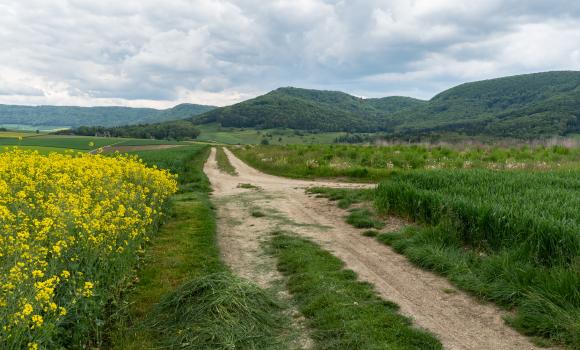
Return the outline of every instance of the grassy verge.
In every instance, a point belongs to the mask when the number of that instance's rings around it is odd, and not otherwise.
[[[174,199],[169,218],[147,248],[138,275],[138,282],[127,297],[127,303],[118,311],[118,320],[109,334],[112,349],[149,349],[168,348],[191,349],[286,349],[285,333],[288,321],[283,315],[282,308],[272,296],[249,282],[232,275],[220,260],[215,236],[216,232],[215,214],[208,198],[209,182],[201,170],[210,148],[203,146],[191,146],[177,151],[173,149],[138,152],[146,163],[168,168],[179,174],[181,192]]]
[[[272,240],[273,254],[277,257],[280,271],[288,277],[288,286],[302,312],[306,317],[312,329],[312,337],[316,344],[316,349],[439,349],[443,348],[438,340],[430,334],[412,327],[410,320],[397,313],[397,306],[378,297],[370,284],[358,282],[353,271],[345,270],[340,260],[310,241],[287,234],[278,232]]]
[[[219,170],[233,176],[237,176],[238,175],[236,170],[230,162],[223,148],[224,147],[217,147],[216,150],[216,159]]]

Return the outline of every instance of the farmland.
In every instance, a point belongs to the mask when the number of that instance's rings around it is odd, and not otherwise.
[[[279,144],[283,145],[292,144],[327,144],[332,143],[337,137],[347,134],[343,132],[313,132],[285,129],[264,129],[260,130],[251,128],[230,128],[222,127],[215,123],[197,125],[201,132],[197,140],[211,142],[227,144],[239,144],[243,145],[250,144],[259,144],[265,140],[270,144]]]
[[[3,229],[0,245],[1,266],[0,283],[2,290],[0,297],[2,327],[5,331],[0,339],[2,349],[79,347],[87,342],[86,337],[100,333],[103,324],[96,321],[102,317],[104,304],[118,298],[123,286],[130,278],[139,251],[147,241],[149,235],[159,222],[163,208],[168,198],[176,189],[175,179],[165,171],[149,169],[134,159],[83,155],[57,154],[42,156],[29,151],[17,150],[0,154],[1,214],[0,223]]]
[[[568,148],[560,146],[547,147],[543,146],[516,146],[508,148],[495,146],[457,146],[399,145],[379,147],[346,145],[292,145],[288,146],[249,146],[231,149],[248,164],[268,173],[297,178],[338,177],[359,181],[376,181],[389,176],[395,170],[483,168],[503,170],[532,169],[540,170],[577,168],[580,164],[580,148]]]
[[[377,240],[391,246],[419,266],[446,276],[454,285],[478,297],[516,311],[506,319],[515,328],[527,334],[574,347],[578,346],[580,326],[580,275],[578,271],[578,257],[580,253],[580,200],[579,149],[561,147],[464,149],[458,150],[438,147],[404,146],[376,147],[342,146],[256,146],[236,149],[236,153],[250,164],[266,172],[301,178],[324,177],[347,177],[363,181],[380,180],[377,190],[315,190],[319,195],[336,200],[343,209],[354,203],[368,202],[372,209],[353,209],[347,220],[358,227],[375,227],[374,223],[390,216],[403,218],[415,224],[395,232],[380,234],[381,226],[369,236],[378,235]]]
[[[0,309],[16,337],[2,339],[3,348],[63,346],[69,348],[92,346],[115,349],[180,348],[217,348],[230,342],[241,348],[293,349],[303,342],[325,349],[358,348],[381,344],[420,349],[456,346],[453,340],[479,328],[476,314],[496,312],[463,299],[444,302],[435,295],[465,292],[511,311],[505,318],[509,325],[540,343],[577,347],[580,303],[577,259],[580,254],[578,203],[580,150],[561,146],[473,146],[394,145],[382,147],[342,145],[255,145],[232,148],[218,147],[203,168],[210,149],[209,145],[150,140],[41,135],[4,137],[4,180],[10,191],[8,210],[23,215],[2,215],[13,235],[17,250],[5,244],[3,254],[11,255],[4,276],[19,280],[1,282],[18,292],[2,294],[10,308]],[[413,284],[397,269],[402,283],[383,277],[393,269],[383,263],[369,281],[369,271],[377,262],[366,256],[369,248],[382,260],[407,259],[417,267],[444,277],[427,276],[428,284]],[[486,342],[490,347],[529,348],[517,333],[510,333],[501,325],[490,326],[475,342]],[[123,155],[86,155],[89,150],[109,145],[135,147],[160,145],[164,147],[130,152],[141,161]],[[313,190],[316,195],[337,200],[341,209],[332,210],[303,192],[305,188],[322,185],[343,188]],[[58,205],[79,206],[70,216],[50,216],[55,225],[43,227],[44,212]],[[50,193],[77,193],[95,198],[91,203],[70,195],[53,203]],[[37,193],[44,193],[48,204],[32,211],[30,202]],[[314,182],[262,176],[247,165],[274,175],[324,181]],[[422,308],[412,311],[404,307],[414,295],[421,296]],[[464,310],[440,321],[445,309],[455,307],[462,302]],[[384,283],[406,291],[401,297],[385,292]],[[49,180],[61,172],[71,180],[71,184]],[[133,190],[156,200],[136,202]],[[15,173],[39,176],[16,183]],[[384,249],[387,244],[407,258],[398,258]],[[294,313],[304,315],[303,326],[287,315]],[[354,180],[353,185],[332,181],[337,178]],[[49,297],[36,297],[42,285]],[[289,291],[290,299],[281,298],[278,290]],[[114,194],[119,185],[133,189]],[[307,216],[296,214],[304,207],[310,208]],[[424,319],[422,311],[434,316],[433,322]],[[436,306],[423,295],[440,299]],[[98,210],[94,206],[104,201],[108,206]],[[353,258],[353,249],[365,250]],[[344,269],[342,260],[356,269]],[[231,155],[230,149],[248,164]],[[344,212],[345,222],[336,219]],[[364,182],[379,183],[377,188]]]

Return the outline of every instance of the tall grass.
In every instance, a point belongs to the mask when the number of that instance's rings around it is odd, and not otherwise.
[[[515,307],[517,313],[509,320],[514,326],[528,334],[541,336],[576,347],[580,346],[580,175],[577,171],[532,172],[528,171],[501,172],[486,170],[441,170],[393,173],[389,180],[380,184],[376,191],[375,204],[380,211],[404,216],[420,223],[429,224],[424,228],[411,228],[396,234],[379,235],[379,239],[405,254],[415,263],[448,276],[457,285],[483,298],[494,301],[506,307]]]

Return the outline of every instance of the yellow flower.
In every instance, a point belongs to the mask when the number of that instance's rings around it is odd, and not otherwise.
[[[38,350],[39,348],[38,344],[34,342],[29,342],[28,345],[28,350]]]
[[[40,315],[33,315],[31,318],[33,325],[32,327],[35,328],[41,327],[42,326],[44,321],[42,316]]]
[[[25,303],[23,310],[22,309],[22,314],[26,316],[31,314],[33,312],[33,308],[31,304],[27,303],[26,305]]]

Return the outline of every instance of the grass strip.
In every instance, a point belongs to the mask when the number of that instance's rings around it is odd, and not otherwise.
[[[156,349],[160,348],[183,349],[286,349],[286,335],[289,323],[280,304],[270,294],[250,282],[234,276],[221,261],[216,243],[216,221],[212,205],[208,198],[210,188],[208,180],[202,170],[209,151],[208,146],[192,146],[179,152],[170,149],[138,152],[146,163],[168,168],[178,173],[182,192],[174,197],[169,217],[147,249],[137,276],[139,281],[127,297],[127,303],[119,308],[117,320],[108,337],[112,349]]]
[[[356,275],[353,271],[344,269],[344,263],[311,241],[281,232],[276,232],[271,242],[273,253],[278,260],[278,269],[288,277],[288,287],[301,311],[307,319],[312,331],[311,335],[316,344],[314,349],[442,349],[442,345],[433,335],[413,327],[411,321],[397,313],[397,304],[380,299],[370,284],[357,281]]]
[[[237,176],[238,174],[234,166],[230,163],[229,159],[226,154],[223,147],[217,147],[216,150],[216,159],[219,170],[233,176]]]

